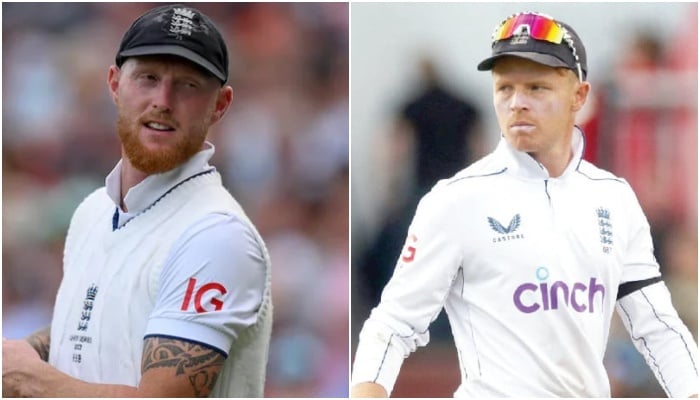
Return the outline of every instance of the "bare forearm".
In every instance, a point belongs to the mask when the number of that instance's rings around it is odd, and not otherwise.
[[[363,382],[357,384],[352,387],[351,392],[351,397],[356,398],[384,398],[388,397],[386,391],[383,386],[375,383],[369,382]]]
[[[49,390],[48,396],[53,397],[61,397],[65,398],[72,397],[103,398],[142,398],[147,396],[142,394],[134,387],[124,385],[104,384],[92,384],[72,378],[64,382],[53,390]]]
[[[147,397],[137,391],[135,387],[120,385],[94,384],[85,382],[74,378],[48,364],[48,359],[50,339],[50,328],[47,327],[29,336],[24,340],[7,340],[3,338],[3,355],[2,392],[3,397]]]
[[[30,335],[26,339],[32,347],[38,353],[40,358],[44,361],[48,361],[49,357],[50,343],[50,327],[48,326]]]
[[[74,378],[52,367],[48,363],[42,362],[37,362],[32,365],[32,368],[25,371],[19,371],[14,373],[12,379],[23,383],[16,385],[9,385],[16,387],[19,392],[13,393],[18,397],[111,397],[144,397],[142,394],[138,393],[137,388],[123,385],[97,384],[88,383]],[[3,395],[7,394],[3,391]]]
[[[181,397],[208,396],[216,383],[219,372],[223,366],[225,357],[216,351],[196,343],[158,337],[150,337],[145,340],[143,370],[138,387],[123,385],[89,383],[72,377],[41,360],[37,352],[30,344],[28,340],[3,340],[2,385],[2,397],[141,397]]]

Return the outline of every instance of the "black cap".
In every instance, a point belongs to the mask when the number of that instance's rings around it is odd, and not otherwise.
[[[478,64],[477,69],[481,71],[491,70],[496,59],[506,56],[513,56],[527,59],[542,64],[553,67],[560,67],[572,69],[578,76],[578,69],[576,57],[574,54],[574,48],[582,71],[582,80],[585,80],[587,75],[587,60],[585,48],[578,34],[567,24],[560,21],[555,21],[560,25],[569,33],[560,44],[556,44],[541,40],[520,36],[516,36],[493,43],[492,48],[492,56],[484,60]]]
[[[120,67],[128,57],[135,56],[167,54],[182,57],[196,64],[212,74],[223,83],[227,82],[228,74],[228,53],[225,41],[213,22],[205,15],[196,9],[182,5],[165,5],[150,10],[134,21],[123,37],[116,58],[116,65]]]

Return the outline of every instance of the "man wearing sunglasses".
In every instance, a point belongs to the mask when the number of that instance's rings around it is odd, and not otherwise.
[[[502,137],[494,152],[448,179],[440,181],[420,202],[408,233],[406,244],[380,302],[363,326],[353,368],[352,397],[384,397],[390,395],[404,357],[429,341],[428,326],[445,307],[457,348],[462,383],[455,393],[455,397],[610,397],[610,386],[603,363],[613,309],[617,310],[637,349],[641,352],[667,395],[677,397],[697,396],[697,345],[676,313],[654,257],[649,225],[628,182],[583,160],[584,134],[574,123],[576,113],[584,106],[591,87],[586,78],[588,70],[584,45],[571,27],[540,13],[519,13],[508,18],[493,31],[492,56],[478,64],[478,70],[491,70],[493,81],[493,101]]]

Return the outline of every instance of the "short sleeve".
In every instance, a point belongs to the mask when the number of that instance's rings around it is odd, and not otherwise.
[[[226,357],[232,344],[244,329],[256,323],[264,292],[266,279],[266,266],[262,249],[250,227],[235,216],[219,214],[211,214],[187,229],[174,245],[160,273],[160,284],[155,306],[148,320],[145,336],[167,336],[201,343],[218,350]]]

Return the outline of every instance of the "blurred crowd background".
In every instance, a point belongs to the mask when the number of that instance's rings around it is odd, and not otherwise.
[[[272,260],[275,315],[265,396],[278,397],[346,397],[348,393],[348,267],[349,259],[348,78],[348,3],[199,3],[191,5],[211,16],[228,42],[231,63],[229,84],[234,88],[233,103],[226,117],[215,126],[209,137],[217,149],[213,164],[219,169],[229,190],[239,200],[266,241]],[[2,8],[2,207],[2,330],[5,337],[17,339],[49,324],[62,269],[62,245],[71,214],[84,196],[104,184],[104,178],[121,156],[115,128],[116,112],[107,91],[106,78],[123,34],[135,18],[157,3],[3,3]]]
[[[355,3],[351,5],[352,21],[351,59],[352,76],[352,183],[352,253],[351,257],[352,293],[351,343],[353,357],[360,327],[376,304],[400,254],[418,200],[439,178],[446,178],[492,150],[500,136],[493,111],[490,73],[475,70],[478,62],[490,55],[490,37],[496,24],[517,11],[542,11],[573,26],[586,45],[592,93],[577,122],[586,133],[586,159],[627,179],[635,191],[651,225],[656,255],[677,310],[697,341],[698,319],[697,152],[698,146],[697,3],[567,4],[546,3],[386,4]],[[399,397],[451,397],[459,384],[458,360],[444,312],[431,326],[431,343],[406,359],[392,396]],[[614,397],[666,397],[615,314],[605,359]]]

